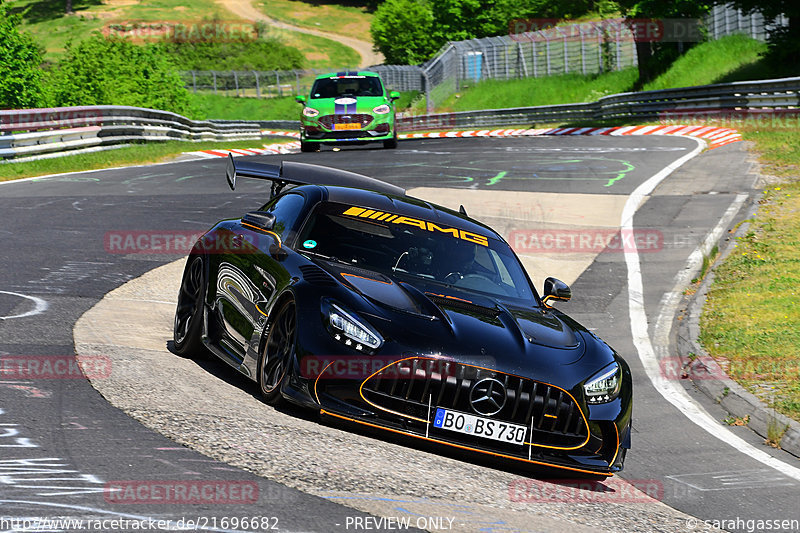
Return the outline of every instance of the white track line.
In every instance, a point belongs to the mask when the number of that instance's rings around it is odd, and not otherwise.
[[[673,381],[666,379],[661,370],[658,359],[648,332],[648,323],[644,305],[643,284],[640,260],[634,243],[632,252],[625,252],[628,283],[628,299],[632,338],[640,360],[648,377],[656,390],[691,421],[714,437],[767,466],[772,468],[791,478],[800,481],[800,470],[773,457],[764,451],[753,446],[723,426],[690,397],[687,392]],[[621,222],[622,231],[633,231],[633,217],[643,201],[659,184],[675,170],[700,153],[705,147],[704,141],[694,138],[698,145],[693,151],[680,158],[638,186],[628,198],[624,207]],[[665,306],[659,316],[656,331],[662,332],[667,326],[660,326],[660,322],[666,320],[671,322],[673,314],[666,312],[670,306]],[[702,257],[702,251],[690,255],[688,267]],[[723,228],[721,222],[711,235],[720,235]],[[732,205],[723,220],[735,216]],[[659,340],[664,341],[659,334]]]

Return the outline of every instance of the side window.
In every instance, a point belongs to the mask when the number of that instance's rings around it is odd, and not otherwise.
[[[265,210],[275,215],[276,219],[275,225],[273,231],[279,235],[283,241],[287,241],[291,236],[292,230],[294,230],[302,211],[306,200],[303,195],[290,192],[280,196],[265,206]]]

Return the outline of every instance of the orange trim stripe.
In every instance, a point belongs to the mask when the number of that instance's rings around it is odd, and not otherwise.
[[[534,464],[573,471],[595,475],[614,476],[613,472],[600,472],[564,466],[538,461],[520,458],[504,454],[477,449],[448,442],[401,431],[395,429],[377,425],[367,422],[340,415],[321,409],[319,413],[342,419],[348,421],[387,431],[420,439],[430,442],[441,444],[461,449],[524,462]]]

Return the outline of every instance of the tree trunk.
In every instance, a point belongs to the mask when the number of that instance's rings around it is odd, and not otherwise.
[[[651,80],[652,74],[651,64],[652,52],[651,43],[647,41],[637,41],[635,44],[636,48],[639,77],[637,84],[640,87]]]
[[[73,12],[72,4],[72,0],[66,0],[66,11],[65,9],[66,14],[72,14]]]

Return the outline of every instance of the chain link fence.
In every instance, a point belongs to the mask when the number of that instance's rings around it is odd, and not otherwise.
[[[209,92],[220,95],[264,98],[289,96],[309,93],[315,77],[321,74],[338,71],[334,69],[308,69],[306,70],[271,71],[182,71],[180,74],[187,88],[193,92]],[[398,65],[381,65],[368,68],[371,71],[378,72],[389,90],[408,91],[423,91],[422,69],[418,66]]]
[[[704,21],[710,38],[715,39],[734,33],[741,33],[762,41],[767,39],[771,31],[788,25],[788,18],[782,15],[768,24],[760,13],[754,12],[748,15],[728,5],[718,5],[713,7],[711,11]]]
[[[368,67],[381,75],[389,90],[420,92],[429,113],[455,93],[482,80],[538,77],[572,73],[589,75],[618,70],[637,65],[634,31],[623,19],[608,19],[602,21],[558,26],[516,34],[447,43],[434,58],[421,66],[383,65]],[[262,72],[250,71],[187,71],[181,73],[187,88],[195,92],[204,91],[231,96],[276,97],[308,93],[316,76],[336,69],[309,69],[303,70]],[[788,24],[786,17],[780,17],[769,25],[759,13],[747,15],[729,6],[715,6],[704,22],[708,37],[715,39],[734,33],[743,33],[760,40],[765,40],[773,29]]]

